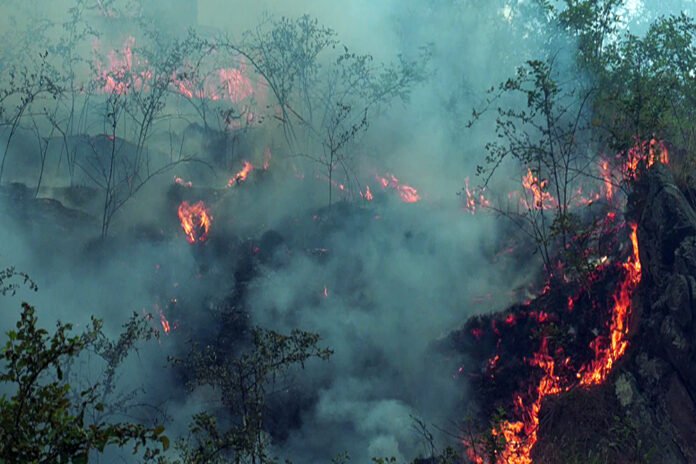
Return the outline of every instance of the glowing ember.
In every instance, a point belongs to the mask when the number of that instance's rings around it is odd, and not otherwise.
[[[163,312],[160,312],[160,320],[164,333],[168,335],[171,329],[170,324]]]
[[[192,182],[190,181],[186,181],[179,177],[174,177],[174,180],[175,184],[188,188],[192,188],[193,186]]]
[[[387,173],[384,177],[376,176],[377,179],[384,189],[389,188],[396,190],[399,194],[402,201],[406,203],[414,203],[420,201],[421,198],[416,189],[406,184],[401,184],[398,178],[391,174]]]
[[[242,169],[233,176],[228,182],[227,187],[231,187],[236,184],[238,184],[245,181],[249,175],[252,170],[253,172],[254,166],[249,162],[244,160]]]
[[[366,186],[366,190],[363,194],[363,192],[360,192],[361,197],[365,199],[367,201],[372,201],[373,199],[373,195],[371,191],[369,186]]]
[[[251,96],[253,92],[253,88],[249,78],[244,75],[244,69],[227,68],[218,70],[218,76],[220,85],[224,92],[224,97],[233,103],[237,103]]]
[[[182,227],[186,235],[187,241],[192,244],[205,241],[207,238],[211,224],[213,219],[202,200],[192,205],[185,201],[179,205],[178,214]]]

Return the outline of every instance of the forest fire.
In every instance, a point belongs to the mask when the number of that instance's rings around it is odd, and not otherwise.
[[[204,242],[207,238],[213,219],[203,201],[199,201],[192,205],[185,201],[178,206],[178,214],[182,228],[185,232],[187,241],[192,244],[199,242]]]
[[[212,101],[228,101],[232,103],[240,103],[255,94],[255,90],[244,63],[237,68],[218,68],[211,72],[206,72],[204,77],[199,79],[193,76],[201,75],[201,70],[192,68],[186,65],[170,76],[168,82],[179,95],[189,99],[206,99]],[[99,58],[100,46],[97,41],[93,46],[93,51],[98,56],[95,60],[98,74],[98,83],[102,92],[108,94],[126,95],[134,91],[148,90],[148,86],[154,85],[155,77],[153,69],[149,62],[134,52],[136,39],[130,36],[125,39],[121,49],[108,51],[106,64]]]
[[[548,335],[542,336],[539,349],[531,357],[523,359],[528,366],[541,370],[541,378],[537,381],[533,381],[527,391],[515,393],[512,401],[516,420],[505,419],[494,425],[490,432],[492,439],[501,440],[502,448],[496,451],[493,460],[481,451],[483,444],[475,439],[464,441],[469,459],[476,464],[532,464],[532,451],[538,439],[539,416],[544,398],[566,392],[577,387],[587,387],[603,383],[619,359],[623,356],[628,346],[628,322],[631,312],[631,299],[641,280],[641,273],[636,224],[630,224],[631,254],[621,266],[615,269],[624,269],[624,274],[612,298],[614,303],[612,308],[608,335],[599,335],[589,344],[595,357],[575,371],[573,360],[564,354],[563,347],[558,347],[550,354]],[[487,361],[489,371],[495,369],[500,359],[500,353]],[[579,297],[567,297],[568,312],[572,312]],[[518,320],[511,313],[505,320],[506,325],[514,325]],[[535,319],[539,325],[549,320],[548,317]],[[477,328],[477,340],[484,334]],[[558,369],[558,362],[562,367]]]
[[[146,61],[141,60],[134,54],[133,49],[135,42],[135,38],[131,36],[125,40],[121,50],[113,50],[108,53],[108,65],[104,66],[98,58],[96,64],[98,75],[98,80],[102,91],[107,94],[111,94],[124,95],[133,91],[143,90],[148,82],[153,78],[153,73],[149,68]],[[93,46],[95,53],[98,51],[98,43]]]

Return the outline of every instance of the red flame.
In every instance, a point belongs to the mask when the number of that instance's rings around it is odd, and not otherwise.
[[[192,205],[185,201],[178,206],[178,215],[183,229],[186,235],[187,241],[192,244],[196,242],[202,242],[206,240],[208,235],[211,224],[213,219],[202,200]]]
[[[538,438],[539,416],[544,398],[566,392],[577,385],[586,387],[604,382],[619,358],[625,353],[628,346],[628,320],[631,308],[631,298],[641,279],[641,268],[637,236],[637,225],[630,224],[631,234],[632,254],[623,265],[626,272],[624,277],[613,297],[614,301],[608,336],[599,336],[590,344],[596,357],[578,370],[576,383],[571,383],[562,380],[555,372],[555,360],[548,352],[548,338],[543,337],[539,351],[526,361],[529,365],[541,368],[542,376],[538,383],[533,385],[527,393],[517,393],[513,399],[516,420],[503,420],[491,430],[492,437],[503,437],[505,447],[497,453],[493,462],[478,450],[476,441],[465,441],[467,455],[470,460],[477,464],[532,464],[531,454]],[[489,370],[495,367],[499,358],[495,357],[488,360]],[[574,308],[574,300],[568,297],[568,310]],[[570,358],[566,358],[563,363],[566,368],[570,365]],[[478,340],[482,334],[472,332]],[[507,318],[505,322],[509,324],[515,319]],[[540,312],[538,320],[543,320]]]

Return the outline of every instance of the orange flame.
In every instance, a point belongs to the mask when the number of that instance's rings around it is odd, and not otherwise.
[[[400,183],[399,179],[392,174],[386,173],[385,177],[377,176],[376,177],[384,189],[389,188],[396,190],[399,194],[402,201],[406,203],[414,203],[422,200],[417,190],[414,187]]]
[[[471,188],[469,184],[469,177],[465,177],[465,186],[464,190],[466,198],[465,199],[465,204],[464,208],[473,214],[476,214],[477,209],[482,208],[490,207],[491,205],[490,201],[486,198],[483,192],[483,189]]]
[[[641,265],[639,255],[636,224],[631,224],[632,255],[623,266],[627,273],[626,277],[613,297],[614,303],[609,337],[598,337],[591,342],[591,347],[595,353],[595,358],[588,366],[584,366],[578,374],[581,385],[594,385],[602,383],[610,372],[616,362],[625,352],[628,346],[628,320],[630,313],[631,296],[641,280]]]
[[[238,172],[231,178],[229,179],[227,187],[232,187],[233,185],[238,184],[245,181],[249,175],[252,170],[253,172],[254,166],[249,162],[244,160],[242,169]]]
[[[492,437],[503,437],[505,447],[497,453],[494,462],[498,464],[532,464],[531,454],[538,438],[539,416],[544,398],[569,391],[574,385],[565,384],[555,372],[555,361],[548,353],[547,338],[544,338],[539,351],[530,359],[526,360],[529,365],[539,367],[544,373],[537,386],[532,387],[524,398],[522,394],[516,394],[514,398],[515,411],[519,420],[505,420],[496,425],[491,431]],[[598,337],[590,344],[595,353],[595,359],[578,371],[578,384],[582,386],[598,385],[604,381],[618,360],[625,352],[628,346],[628,321],[631,299],[641,279],[641,268],[637,235],[637,224],[630,224],[631,234],[632,254],[623,265],[626,274],[614,296],[614,303],[609,337]],[[476,448],[479,443],[475,441],[465,441],[467,457],[476,464],[488,464],[492,462]],[[573,307],[572,298],[568,298],[569,309]],[[566,357],[565,364],[569,363],[570,359]],[[525,402],[525,397],[532,400]]]
[[[183,229],[186,235],[186,240],[193,245],[196,241],[201,242],[206,241],[213,219],[203,201],[199,201],[191,206],[187,201],[183,201],[178,208],[178,215]]]
[[[642,165],[647,169],[657,163],[665,164],[669,164],[669,153],[666,144],[662,141],[653,138],[649,141],[637,142],[628,152],[623,174],[626,179],[635,179]]]
[[[612,201],[614,194],[614,186],[612,180],[611,172],[608,160],[602,160],[600,163],[600,171],[604,184],[605,192],[605,196],[608,201]]]
[[[533,200],[533,204],[529,205],[526,200],[522,199],[524,206],[528,209],[548,209],[554,207],[556,201],[546,189],[548,185],[548,180],[539,180],[532,172],[529,168],[527,174],[523,177],[522,182],[523,187],[532,195]]]

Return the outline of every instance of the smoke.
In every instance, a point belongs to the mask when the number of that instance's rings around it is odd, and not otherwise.
[[[267,229],[276,231],[288,247],[279,249],[280,259],[262,267],[248,284],[247,305],[254,325],[286,331],[296,328],[317,332],[335,353],[330,362],[312,363],[295,376],[293,389],[308,398],[298,402],[298,416],[275,443],[278,454],[302,462],[323,462],[346,450],[356,462],[368,462],[372,456],[393,456],[406,460],[424,451],[411,417],[422,417],[434,433],[439,428],[455,434],[467,393],[456,362],[438,351],[435,343],[473,314],[499,309],[511,300],[509,292],[524,282],[531,270],[521,273],[491,265],[491,251],[499,237],[499,224],[489,217],[467,215],[456,194],[484,157],[484,145],[493,135],[487,120],[471,129],[464,128],[472,109],[482,103],[483,90],[513,74],[515,66],[538,55],[549,39],[545,31],[529,31],[542,20],[532,6],[512,10],[508,1],[459,0],[353,1],[340,5],[319,0],[285,2],[200,0],[194,15],[190,2],[156,1],[146,11],[166,33],[179,33],[188,25],[226,30],[235,37],[256,26],[265,14],[294,17],[308,13],[336,31],[340,40],[359,53],[372,53],[377,61],[415,54],[421,45],[434,45],[428,80],[416,88],[408,103],[396,102],[372,118],[354,166],[362,185],[370,185],[376,196],[374,201],[325,209],[327,187],[314,164],[284,156],[279,131],[261,129],[243,140],[235,163],[251,158],[257,166],[266,146],[274,147],[269,173],[253,172],[249,180],[234,186],[212,207],[211,247],[192,247],[183,239],[169,195],[174,174],[193,181],[195,187],[223,187],[231,173],[184,165],[155,179],[119,212],[109,242],[94,242],[99,230],[96,218],[67,229],[49,216],[36,218],[19,215],[17,200],[8,194],[0,199],[4,219],[0,225],[0,260],[31,274],[41,289],[36,295],[23,291],[15,297],[0,299],[2,329],[15,321],[20,298],[30,301],[48,321],[58,319],[84,325],[91,314],[104,319],[108,333],[115,334],[130,313],[153,313],[155,327],[162,309],[176,329],[142,349],[141,355],[124,366],[122,389],[144,388],[146,399],[162,404],[174,416],[167,429],[183,433],[191,414],[207,407],[214,394],[203,390],[188,396],[167,365],[167,354],[185,352],[190,334],[205,339],[220,330],[206,302],[223,298],[235,284],[233,273],[204,272],[201,267],[234,268],[238,256],[212,250],[212,238],[236,251],[246,239],[258,240]],[[390,173],[419,191],[419,203],[403,204],[394,189],[382,189],[375,176]],[[61,2],[39,12],[47,17],[66,18]],[[168,140],[153,137],[152,152],[169,153]],[[41,202],[26,202],[27,214],[39,214]],[[49,174],[42,196],[53,195]],[[12,149],[11,160],[26,156],[24,150]],[[98,201],[84,209],[98,217]],[[207,140],[191,144],[204,151]],[[444,434],[437,434],[438,444],[446,443]],[[321,259],[314,258],[312,250],[321,250]],[[30,181],[18,174],[11,181]],[[107,15],[98,27],[110,25]]]

